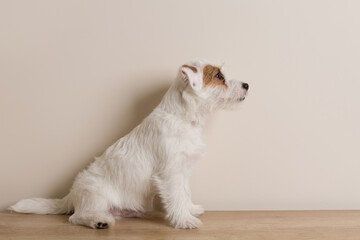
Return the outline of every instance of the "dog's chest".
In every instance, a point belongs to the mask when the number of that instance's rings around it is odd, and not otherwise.
[[[204,145],[201,134],[201,129],[197,126],[195,126],[192,124],[180,128],[174,132],[172,136],[170,136],[169,142],[171,146],[170,147],[174,149],[177,154],[179,153],[182,154],[189,156],[189,157],[203,153],[205,145]]]

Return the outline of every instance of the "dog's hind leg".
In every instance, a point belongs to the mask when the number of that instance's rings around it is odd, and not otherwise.
[[[69,219],[70,222],[74,224],[82,225],[90,227],[90,228],[103,229],[113,226],[115,223],[115,219],[109,211],[109,205],[106,199],[102,195],[95,193],[91,193],[87,192],[86,194],[83,193],[79,194],[79,198],[74,203],[74,213]]]
[[[115,220],[113,216],[105,212],[102,212],[89,211],[85,212],[75,212],[69,219],[70,222],[74,224],[87,226],[92,228],[101,229],[105,229],[115,224]]]

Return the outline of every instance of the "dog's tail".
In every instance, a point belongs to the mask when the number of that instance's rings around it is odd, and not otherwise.
[[[9,207],[8,210],[17,212],[22,213],[48,214],[64,214],[69,213],[73,211],[73,207],[70,198],[70,194],[68,194],[68,195],[61,199],[49,199],[39,198],[25,199],[21,200],[14,205]]]

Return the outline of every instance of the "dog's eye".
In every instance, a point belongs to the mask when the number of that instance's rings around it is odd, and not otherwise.
[[[223,75],[221,75],[223,74],[219,72],[214,76],[217,78],[221,80],[225,80]]]

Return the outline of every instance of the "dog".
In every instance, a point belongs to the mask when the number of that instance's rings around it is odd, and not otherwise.
[[[69,219],[70,223],[82,225],[97,229],[103,229],[115,225],[115,217],[141,217],[147,211],[151,210],[155,195],[159,195],[166,213],[166,218],[174,228],[189,229],[198,228],[202,223],[196,216],[203,214],[204,210],[201,206],[192,203],[189,182],[189,178],[192,166],[196,159],[200,158],[204,151],[204,145],[201,137],[204,124],[209,115],[216,110],[231,108],[244,100],[250,86],[246,83],[229,79],[225,74],[221,65],[204,60],[194,60],[180,67],[177,77],[159,104],[148,117],[128,134],[118,140],[84,170],[78,174],[68,195],[61,199],[49,199],[37,198],[21,200],[8,209],[12,211],[24,213],[49,214],[72,214]]]

